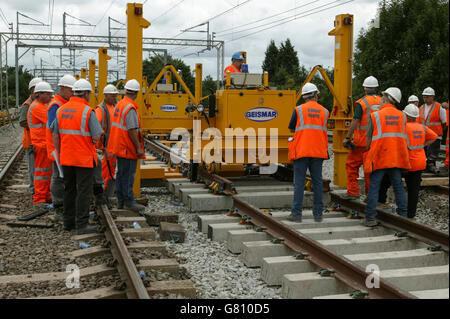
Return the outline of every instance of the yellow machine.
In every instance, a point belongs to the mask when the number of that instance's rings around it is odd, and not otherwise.
[[[288,139],[292,134],[287,127],[293,111],[301,94],[293,90],[270,90],[268,82],[268,74],[232,73],[227,75],[224,87],[209,98],[209,109],[202,108],[201,65],[197,63],[195,93],[191,93],[173,66],[166,66],[151,85],[140,92],[136,100],[141,118],[143,131],[154,133],[169,133],[176,127],[184,128],[190,134],[190,160],[218,173],[225,173],[229,176],[242,174],[245,164],[290,164],[288,157]],[[333,109],[330,115],[329,128],[333,130],[333,150],[335,154],[335,170],[334,183],[342,187],[346,186],[345,163],[348,151],[341,146],[352,117],[351,83],[353,48],[353,16],[348,14],[336,16],[335,27],[329,34],[335,37],[335,63],[334,86],[320,67],[314,68],[307,80],[309,81],[317,70],[321,72],[334,97]],[[133,3],[127,5],[127,80],[134,78],[143,85],[146,81],[142,76],[142,33],[150,24],[143,16],[142,4]],[[139,161],[135,178],[134,193],[136,197],[140,194],[141,169]],[[180,87],[173,80],[172,76],[178,80]],[[147,177],[147,167],[142,175]],[[165,83],[159,83],[164,76]],[[276,154],[276,162],[271,156]]]
[[[111,58],[107,53],[107,48],[101,46],[98,50],[98,59],[99,63],[98,72],[98,85],[97,102],[100,103],[102,102],[104,98],[103,91],[104,88],[107,84],[108,62]]]
[[[143,113],[142,122],[144,130],[150,133],[163,133],[170,134],[174,128],[184,128],[191,131],[193,127],[193,120],[199,118],[197,112],[189,112],[189,105],[198,106],[201,101],[201,93],[202,65],[197,63],[195,71],[196,72],[195,95],[191,92],[173,65],[168,65],[163,68],[150,86],[146,90],[144,97],[146,108]],[[202,117],[202,124],[207,126],[206,118]],[[178,83],[174,83],[172,76],[174,76]],[[158,83],[163,79],[165,83]]]
[[[86,79],[87,77],[87,72],[86,68],[81,68],[81,73],[80,77],[83,79]]]
[[[143,18],[143,4],[137,3],[128,3],[126,12],[127,14],[127,71],[126,76],[127,80],[136,79],[138,83],[142,83],[143,77],[142,73],[143,65],[142,51],[143,33],[143,29],[150,26],[150,22]],[[140,160],[138,162],[133,190],[135,197],[139,197],[140,193],[141,177],[140,166]],[[135,101],[139,107],[138,111],[142,119],[145,106],[143,96],[141,89]]]
[[[97,67],[94,59],[90,59],[89,62],[89,81],[92,87],[93,92],[90,95],[89,101],[89,105],[92,107],[96,107],[97,105],[96,92],[95,93],[96,87],[95,75]]]

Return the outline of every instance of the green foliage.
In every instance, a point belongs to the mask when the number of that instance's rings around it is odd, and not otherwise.
[[[401,102],[406,103],[407,97],[414,94],[420,97],[424,88],[429,86],[434,88],[436,92],[436,99],[441,101],[448,100],[449,94],[449,79],[448,75],[449,65],[449,1],[437,0],[391,0],[380,2],[378,10],[380,18],[380,28],[368,28],[361,31],[356,42],[354,69],[355,78],[353,82],[353,92],[355,98],[359,98],[363,93],[362,82],[367,76],[372,75],[376,77],[380,84],[380,89],[385,89],[391,86],[400,87],[403,97]]]
[[[269,45],[266,50],[265,55],[265,59],[263,62],[262,67],[263,71],[267,71],[269,75],[269,76],[274,75],[275,75],[277,70],[279,66],[278,64],[279,60],[278,59],[279,51],[273,40],[271,40]]]
[[[215,93],[217,89],[217,82],[209,75],[207,75],[205,79],[202,82],[202,97]],[[202,101],[202,104],[206,106],[209,106],[209,99],[207,98]]]
[[[287,39],[284,43],[282,42],[278,48],[273,40],[271,40],[266,50],[262,67],[263,71],[267,71],[269,74],[269,86],[276,87],[281,90],[285,90],[289,89],[298,91],[306,79],[309,73],[305,67],[300,64],[297,52],[289,39]],[[320,74],[316,74],[311,82],[317,85],[320,92],[319,97],[319,103],[331,110],[333,102],[333,98],[331,93],[327,87]],[[327,74],[331,81],[333,81],[333,70],[325,69]]]
[[[150,85],[154,80],[160,72],[164,66],[164,60],[162,55],[155,55],[150,58],[150,60],[147,59],[143,61],[143,75],[147,76],[147,80]],[[174,59],[169,55],[167,58],[167,63],[173,65],[177,71],[180,70],[181,72],[181,77],[192,93],[194,92],[195,82],[194,78],[191,72],[190,67],[185,64],[182,60],[178,59]],[[172,78],[174,83],[178,82],[174,75]],[[180,83],[177,87],[181,88]]]
[[[24,69],[22,64],[19,68],[19,107],[29,96],[28,85],[33,76],[28,70]],[[9,107],[13,107],[16,103],[15,86],[15,67],[8,67],[7,71],[8,79],[8,103]],[[3,83],[3,90],[6,90],[6,85]],[[2,105],[1,108],[6,108],[6,105]]]

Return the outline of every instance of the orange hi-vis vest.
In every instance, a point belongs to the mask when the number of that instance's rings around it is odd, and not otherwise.
[[[369,150],[364,158],[364,173],[371,173],[377,170],[391,168],[399,168],[408,170],[411,168],[408,151],[406,128],[406,117],[403,112],[397,109],[391,104],[381,106],[380,110],[371,114],[371,119],[374,128],[371,142]]]
[[[46,131],[46,136],[47,154],[50,160],[55,161],[56,158],[55,149],[52,132],[51,132],[48,121],[47,120]],[[49,111],[54,105],[57,105],[58,109],[68,101],[66,100],[57,94],[56,93],[53,99],[52,99],[48,105],[47,110],[47,115]]]
[[[30,133],[29,128],[24,127],[23,130],[22,144],[24,149],[28,148],[31,144],[31,137]],[[30,95],[22,105],[23,108],[26,105],[28,105],[28,107],[32,104],[33,100],[32,99]]]
[[[232,64],[230,65],[225,69],[224,74],[224,79],[226,79],[227,75],[228,72],[233,73],[240,73],[242,72],[238,69]]]
[[[426,125],[429,128],[435,132],[438,136],[442,136],[443,135],[443,131],[442,124],[440,118],[440,110],[441,104],[437,102],[433,102],[433,104],[426,117],[425,116],[425,104],[421,106],[419,110],[420,110],[419,123]]]
[[[35,100],[30,106],[28,112],[28,126],[30,130],[31,143],[34,147],[38,147],[46,149],[46,135],[47,111],[47,106],[39,101]]]
[[[128,113],[131,109],[135,109],[137,114],[139,127],[138,132],[138,138],[142,149],[144,149],[143,143],[143,139],[141,131],[141,120],[137,110],[138,106],[134,101],[125,96],[117,105],[111,120],[111,124],[110,137],[107,149],[107,152],[121,158],[134,159],[138,159],[137,155],[137,151],[128,134],[128,131],[126,127],[126,118]],[[140,158],[146,158],[144,156]]]
[[[431,137],[437,138],[437,135],[430,129],[427,130],[426,126],[423,125],[416,122],[406,122],[407,143],[409,152],[409,156],[411,167],[410,171],[414,171],[425,170],[427,161],[424,147],[425,149],[425,142],[434,138],[430,138],[430,133],[432,134]]]
[[[91,116],[95,116],[92,109],[89,105],[87,101],[82,98],[73,96],[69,101],[58,109],[56,118],[58,122],[58,132],[60,136],[60,163],[64,166],[72,166],[89,168],[93,168],[97,163],[97,155],[89,129],[89,120]]]
[[[102,128],[105,133],[105,142],[107,146],[109,138],[110,134],[111,124],[111,119],[114,113],[115,107],[114,105],[107,104],[104,102],[100,104],[99,104],[95,110],[96,115],[98,120],[100,123]],[[102,140],[99,140],[96,145],[96,148],[101,150],[104,149],[103,143]]]
[[[294,160],[306,157],[321,158],[328,159],[328,147],[327,124],[329,111],[315,101],[309,101],[296,108],[297,116],[297,121],[293,140],[289,142],[289,160]]]
[[[363,113],[362,117],[358,126],[354,131],[353,140],[354,145],[360,147],[366,147],[367,143],[367,139],[368,119],[370,119],[370,114],[378,110],[379,110],[381,102],[381,98],[382,97],[378,96],[367,95],[362,98],[358,100],[355,104],[358,103],[361,105]]]
[[[446,148],[446,154],[445,165],[448,169],[449,165],[449,134],[450,128],[449,113],[449,109],[446,110],[447,118],[447,125],[449,125],[449,129],[447,131]]]

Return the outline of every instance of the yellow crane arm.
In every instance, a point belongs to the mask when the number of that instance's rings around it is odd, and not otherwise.
[[[307,83],[311,81],[313,78],[316,72],[319,71],[323,78],[327,86],[330,90],[333,96],[336,100],[339,107],[343,109],[345,113],[348,113],[348,107],[347,103],[342,103],[338,97],[334,89],[334,87],[331,81],[327,75],[325,71],[321,65],[316,65],[311,71],[302,85],[302,87]],[[300,88],[297,94],[296,98],[296,102],[297,104],[300,99],[302,94],[302,88]]]

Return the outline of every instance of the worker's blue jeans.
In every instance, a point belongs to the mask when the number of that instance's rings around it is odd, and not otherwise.
[[[135,201],[134,198],[133,187],[137,164],[137,160],[117,157],[117,165],[116,188],[117,198],[119,204],[124,204],[125,206],[129,206],[133,205]]]
[[[314,217],[321,217],[323,212],[323,193],[322,170],[323,159],[319,158],[305,157],[293,161],[294,167],[294,197],[292,206],[291,215],[297,217],[302,217],[304,191],[307,169],[309,169],[312,180],[314,195],[314,202],[313,213]]]
[[[370,183],[367,204],[365,212],[366,216],[366,220],[371,221],[375,220],[376,214],[376,208],[378,200],[380,186],[384,176],[386,173],[389,177],[394,190],[395,197],[397,208],[397,213],[403,217],[407,217],[407,204],[406,193],[402,183],[402,172],[400,168],[391,168],[387,169],[382,169],[376,170],[370,174]]]

